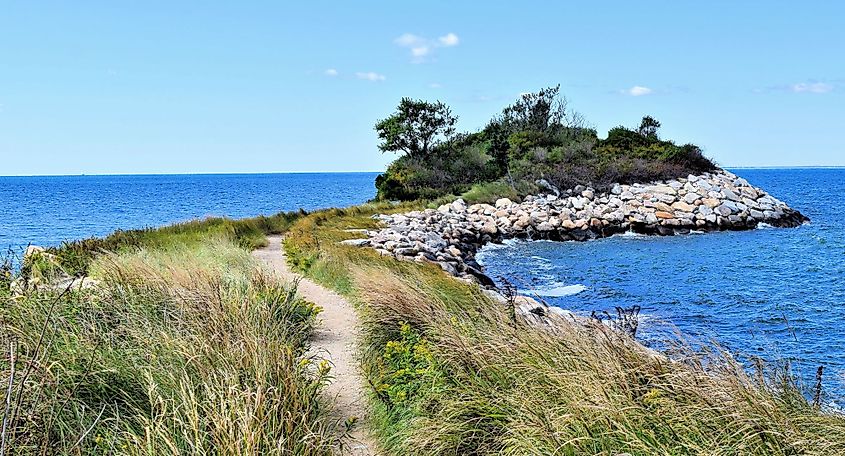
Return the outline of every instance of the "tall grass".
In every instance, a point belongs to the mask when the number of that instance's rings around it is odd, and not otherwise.
[[[100,238],[94,237],[87,239],[66,242],[58,247],[49,248],[48,252],[56,257],[60,266],[69,274],[79,276],[86,275],[93,260],[103,251],[116,252],[129,251],[145,248],[157,249],[175,245],[195,245],[200,244],[210,237],[226,237],[236,244],[246,249],[253,249],[266,246],[266,234],[282,234],[293,221],[306,213],[301,210],[297,212],[278,213],[272,216],[264,216],[235,220],[217,217],[198,219],[161,227],[130,230],[118,230],[108,236]]]
[[[202,243],[169,242],[157,248],[145,247],[119,254],[102,253],[88,265],[88,272],[101,282],[95,290],[60,292],[41,291],[11,300],[6,290],[0,316],[2,344],[10,352],[0,360],[4,389],[10,385],[3,437],[6,454],[262,454],[315,455],[334,454],[338,437],[337,426],[330,418],[321,390],[329,375],[327,363],[303,357],[318,308],[295,296],[295,289],[283,286],[254,263],[249,254],[226,236],[206,238]]]
[[[845,454],[845,417],[822,412],[808,402],[789,374],[751,375],[731,357],[715,349],[707,353],[682,350],[669,357],[646,349],[633,339],[598,322],[560,322],[559,331],[540,330],[521,321],[515,326],[507,309],[474,287],[447,276],[435,266],[397,261],[371,251],[337,244],[338,240],[355,236],[347,229],[372,225],[366,211],[314,214],[293,224],[285,245],[296,264],[306,272],[352,297],[358,303],[364,322],[363,364],[370,384],[375,433],[388,454],[567,455],[585,454],[678,455],[737,455]]]

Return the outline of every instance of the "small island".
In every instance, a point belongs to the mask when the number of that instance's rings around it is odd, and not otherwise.
[[[476,279],[486,286],[493,286],[473,257],[483,244],[514,238],[582,241],[630,231],[645,234],[665,235],[688,234],[693,231],[746,230],[765,224],[777,227],[796,227],[810,219],[748,181],[716,166],[693,144],[680,145],[658,138],[659,121],[646,115],[637,129],[615,127],[601,140],[560,94],[557,86],[522,95],[478,133],[454,134],[456,118],[445,104],[403,99],[394,114],[376,124],[383,151],[403,152],[376,181],[379,200],[431,198],[443,203],[421,211],[379,216],[385,227],[367,233],[368,238],[347,240],[347,244],[373,247],[381,254],[409,260],[434,262],[452,275]]]

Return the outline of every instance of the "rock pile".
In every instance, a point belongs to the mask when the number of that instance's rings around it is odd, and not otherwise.
[[[382,230],[367,232],[368,238],[343,241],[348,244],[373,247],[382,254],[409,260],[435,262],[452,275],[473,278],[483,285],[493,286],[492,281],[484,275],[474,257],[479,247],[489,242],[499,242],[511,238],[584,241],[627,231],[662,235],[687,234],[691,231],[738,230],[752,229],[763,223],[779,227],[795,227],[809,220],[804,215],[727,170],[648,184],[614,185],[609,192],[600,193],[588,187],[577,187],[560,196],[552,195],[527,196],[521,204],[500,198],[494,205],[484,204],[467,205],[461,198],[438,208],[401,214],[376,216],[386,225]]]

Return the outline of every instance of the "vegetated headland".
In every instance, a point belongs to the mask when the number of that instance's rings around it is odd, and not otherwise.
[[[623,315],[611,322],[523,308],[513,290],[488,291],[478,279],[456,280],[449,268],[477,268],[466,255],[474,246],[508,237],[586,239],[630,229],[657,234],[682,234],[690,230],[749,229],[760,223],[793,227],[807,219],[764,191],[716,167],[693,145],[678,146],[657,136],[659,123],[647,117],[636,131],[619,127],[600,140],[551,88],[522,97],[479,133],[454,135],[454,118],[443,104],[404,100],[395,114],[376,125],[384,149],[405,151],[377,181],[380,200],[354,207],[243,220],[209,219],[157,229],[129,231],[43,250],[31,248],[20,270],[4,269],[0,282],[4,355],[0,366],[6,397],[2,434],[4,454],[95,453],[146,454],[344,454],[349,426],[364,426],[385,454],[632,454],[780,455],[845,453],[845,418],[821,406],[821,378],[807,389],[787,367],[760,362],[746,367],[718,347],[691,349],[680,337],[671,352],[655,352],[638,343]],[[364,419],[338,422],[323,391],[332,368],[306,351],[320,305],[298,299],[293,285],[277,282],[247,254],[265,243],[267,234],[284,234],[284,249],[292,268],[353,301],[361,321],[358,349],[370,411]]]

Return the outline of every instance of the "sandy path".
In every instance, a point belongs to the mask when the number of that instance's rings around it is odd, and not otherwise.
[[[366,411],[363,380],[359,371],[359,365],[355,356],[356,330],[359,326],[358,318],[352,305],[343,297],[290,270],[281,245],[282,236],[268,236],[269,246],[253,251],[253,256],[263,261],[280,277],[287,282],[300,279],[298,293],[303,298],[320,306],[323,310],[319,315],[320,322],[312,338],[311,351],[331,361],[333,381],[326,387],[326,393],[335,399],[335,415],[342,421],[352,417],[357,417],[358,421],[352,433],[351,455],[375,455],[375,446],[363,430],[366,426]]]

